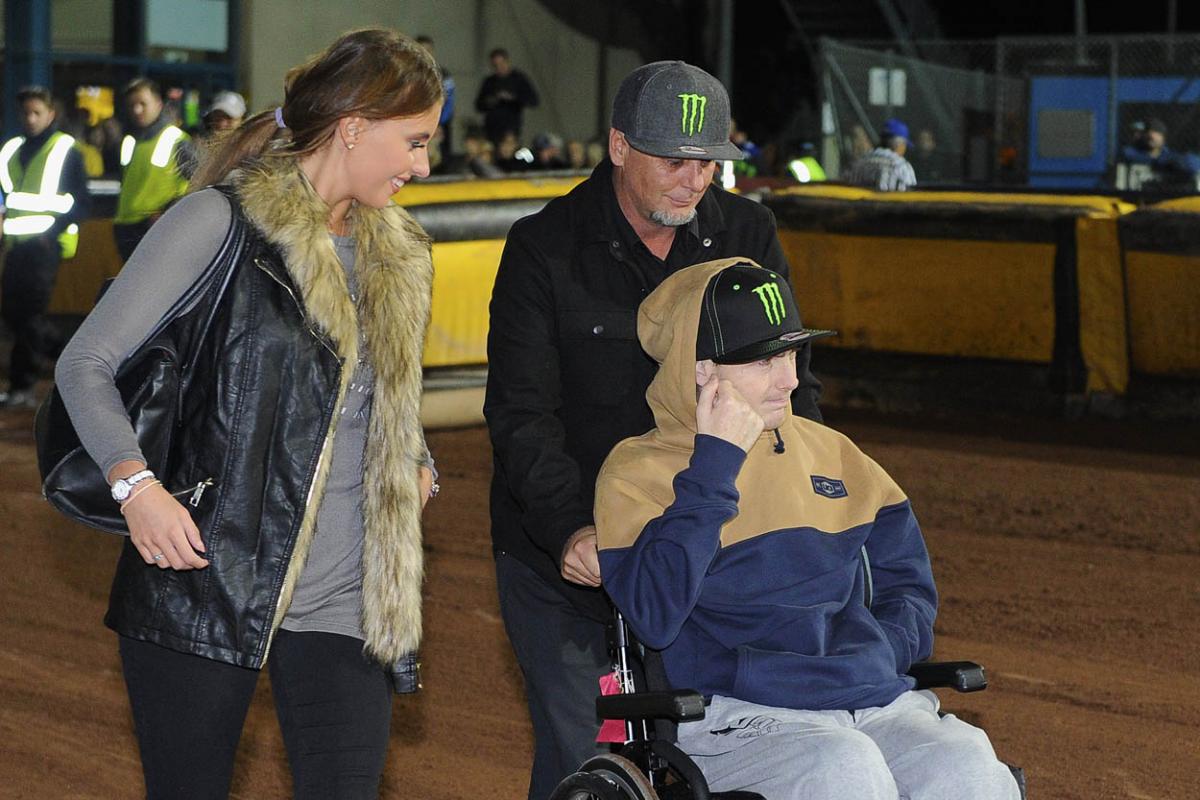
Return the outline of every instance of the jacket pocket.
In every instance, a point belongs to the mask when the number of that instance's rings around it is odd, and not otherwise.
[[[623,403],[632,379],[632,373],[636,359],[642,356],[636,333],[636,312],[632,310],[577,311],[567,310],[560,315],[560,368],[565,403],[573,405],[614,406]]]

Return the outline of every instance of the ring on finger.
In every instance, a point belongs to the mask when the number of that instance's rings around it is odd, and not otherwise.
[[[165,557],[165,553],[158,553],[153,555],[152,554],[152,559],[156,562],[163,560]]]

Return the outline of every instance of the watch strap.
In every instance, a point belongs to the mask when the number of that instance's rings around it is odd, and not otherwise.
[[[111,488],[111,493],[114,500],[119,503],[125,501],[129,496],[134,486],[144,481],[155,477],[153,472],[148,469],[143,469],[124,478],[117,479],[113,484]]]
[[[130,487],[134,486],[144,480],[154,477],[154,473],[148,469],[143,469],[123,479]]]

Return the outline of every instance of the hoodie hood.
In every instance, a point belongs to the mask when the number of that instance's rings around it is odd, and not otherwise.
[[[735,265],[748,265],[763,269],[751,259],[738,257],[710,261],[680,270],[660,284],[643,302],[637,313],[637,336],[650,357],[659,363],[659,370],[646,393],[660,442],[690,450],[696,434],[696,345],[704,293],[716,273]],[[763,431],[763,438],[775,440],[775,432]]]
[[[641,436],[625,440],[612,451],[599,474],[594,512],[601,549],[630,546],[646,523],[675,501],[674,478],[688,466],[696,445],[697,425],[696,344],[704,291],[715,274],[732,265],[755,263],[740,257],[703,263],[672,274],[639,307],[638,332],[641,345],[661,365],[646,394],[657,427]],[[821,424],[792,414],[790,409],[777,431],[764,430],[747,454],[735,480],[739,496],[752,502],[742,504],[736,517],[722,528],[722,547],[771,531],[792,527],[798,518],[822,531],[837,531],[869,522],[881,506],[904,502],[904,493],[843,435]],[[850,495],[846,500],[821,495],[822,480],[845,486]],[[776,450],[777,433],[785,448]],[[790,475],[795,485],[781,478]]]
[[[733,265],[760,266],[748,258],[736,257],[702,263],[679,271],[664,280],[641,304],[638,315],[638,336],[643,348],[661,366],[647,392],[647,401],[655,417],[657,438],[662,443],[691,450],[697,429],[696,414],[697,400],[695,374],[697,341],[704,292],[714,275]],[[771,432],[763,432],[766,437],[773,438]]]

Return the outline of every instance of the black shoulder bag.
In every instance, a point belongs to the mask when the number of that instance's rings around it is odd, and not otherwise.
[[[114,379],[149,469],[160,475],[168,474],[173,436],[179,421],[182,398],[191,379],[191,368],[207,336],[213,319],[226,294],[232,276],[246,246],[248,226],[236,198],[225,191],[233,208],[231,225],[222,244],[210,265],[166,314],[142,344],[120,366]],[[35,435],[39,468],[43,481],[43,495],[58,511],[76,521],[107,532],[128,535],[128,528],[116,502],[112,498],[108,481],[81,443],[56,386],[38,409],[35,419]],[[212,291],[213,301],[201,312],[203,316],[189,353],[178,353],[169,327],[200,298]],[[178,494],[190,492],[195,487],[166,487]]]

